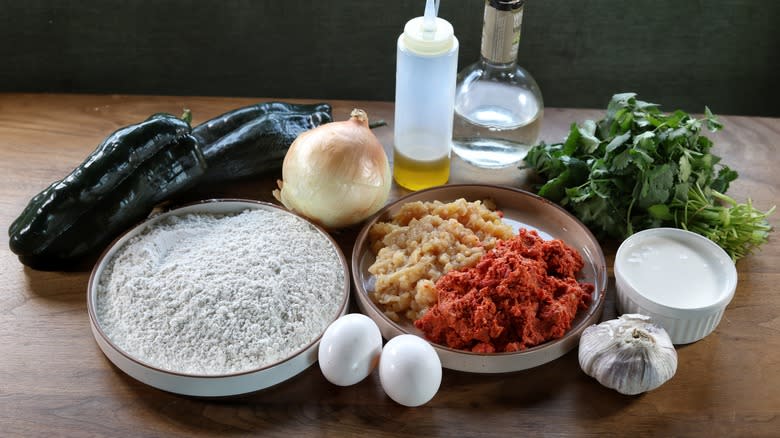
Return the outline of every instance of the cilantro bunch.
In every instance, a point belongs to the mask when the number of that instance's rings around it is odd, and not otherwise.
[[[710,152],[713,142],[701,133],[703,126],[713,132],[723,127],[705,106],[705,118],[698,119],[680,110],[665,115],[658,105],[638,100],[634,93],[615,94],[608,105],[605,118],[599,121],[587,120],[578,126],[575,122],[564,142],[550,145],[543,143],[532,147],[525,159],[526,167],[532,168],[547,181],[538,188],[538,194],[564,206],[600,237],[622,239],[642,229],[667,226],[690,229],[711,239],[724,248],[735,261],[765,242],[771,228],[765,219],[773,210],[763,213],[753,208],[751,204],[740,204],[725,195],[730,183],[738,177],[737,172],[720,163],[720,158]]]

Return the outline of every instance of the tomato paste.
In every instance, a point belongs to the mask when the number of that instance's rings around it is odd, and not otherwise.
[[[484,353],[519,351],[563,336],[570,327],[578,311],[589,307],[594,284],[577,282],[576,276],[584,264],[580,254],[560,240],[545,241],[533,230],[522,229],[511,239],[499,241],[474,267],[448,272],[436,281],[437,303],[414,323],[430,341],[453,348]]]

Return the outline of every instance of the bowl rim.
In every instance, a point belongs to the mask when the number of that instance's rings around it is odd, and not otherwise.
[[[430,192],[445,190],[472,190],[512,192],[519,196],[528,197],[553,209],[579,225],[587,240],[593,242],[598,250],[596,254],[589,254],[594,258],[593,265],[595,276],[593,296],[594,303],[586,310],[590,315],[580,321],[578,325],[572,325],[563,337],[551,340],[524,350],[512,352],[480,353],[452,348],[426,340],[438,351],[449,357],[455,355],[476,358],[496,358],[503,360],[523,355],[528,356],[534,353],[555,355],[552,361],[563,355],[553,351],[568,340],[567,336],[574,336],[578,339],[583,330],[596,321],[600,320],[605,302],[609,282],[608,277],[606,260],[600,244],[592,232],[577,218],[561,206],[543,197],[522,189],[503,185],[463,183],[464,184],[448,184],[420,190],[406,194],[387,204],[366,221],[356,239],[352,250],[351,259],[352,280],[356,291],[356,300],[359,305],[365,305],[391,327],[395,333],[419,335],[412,333],[388,317],[372,302],[365,304],[364,300],[369,300],[361,282],[361,242],[365,242],[362,246],[367,246],[367,235],[371,226],[380,220],[391,210],[417,197],[424,196]],[[447,367],[461,371],[471,371],[460,367]],[[532,367],[525,367],[510,371],[517,371]],[[479,371],[483,372],[497,372],[495,371]]]
[[[734,297],[738,280],[738,274],[734,262],[724,249],[706,237],[688,230],[670,227],[659,227],[639,231],[626,238],[619,246],[615,256],[613,270],[616,281],[616,293],[628,295],[643,307],[663,315],[680,319],[688,319],[708,316],[726,307]],[[726,262],[721,265],[726,268],[725,275],[725,282],[720,283],[720,291],[718,299],[708,304],[694,307],[681,307],[664,304],[641,292],[624,272],[622,268],[629,248],[649,237],[671,235],[679,237],[683,243],[694,241],[708,249],[707,254],[717,261]]]
[[[236,209],[234,213],[239,213],[245,209],[262,209],[269,208],[295,217],[304,221],[315,228],[319,233],[328,239],[339,258],[345,274],[342,298],[337,312],[330,324],[343,314],[349,302],[351,289],[351,278],[349,274],[349,266],[341,248],[335,240],[325,229],[309,220],[273,203],[249,199],[235,198],[211,198],[176,205],[158,213],[153,213],[148,217],[129,228],[116,238],[104,249],[95,263],[89,277],[87,285],[87,304],[88,316],[93,329],[93,333],[100,336],[103,341],[126,360],[140,366],[161,374],[177,378],[220,379],[252,375],[261,372],[272,369],[291,361],[306,353],[321,340],[324,330],[313,340],[286,358],[263,366],[230,373],[218,374],[206,374],[190,373],[165,369],[140,359],[120,348],[104,331],[97,315],[95,298],[97,294],[98,281],[107,263],[117,250],[129,240],[131,234],[135,234],[167,217],[196,211],[188,211],[207,204],[226,203],[244,204],[244,208]]]

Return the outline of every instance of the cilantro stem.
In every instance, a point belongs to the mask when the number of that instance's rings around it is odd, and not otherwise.
[[[730,197],[715,190],[710,191],[711,197],[707,197],[701,188],[697,185],[689,190],[687,202],[682,203],[678,202],[671,205],[675,210],[675,226],[700,234],[712,240],[724,249],[735,262],[739,259],[751,253],[766,242],[772,228],[767,219],[775,210],[774,206],[764,213],[754,208],[750,200],[742,204]]]
[[[632,197],[631,201],[628,206],[626,216],[627,234],[629,235],[633,234],[633,229],[631,217],[631,213],[636,199]]]

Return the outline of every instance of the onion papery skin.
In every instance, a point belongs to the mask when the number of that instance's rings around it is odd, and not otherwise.
[[[387,156],[382,145],[368,126],[368,118],[364,110],[354,109],[349,120],[325,124],[299,135],[290,147],[285,157],[282,172],[283,181],[278,181],[280,190],[274,191],[274,196],[288,209],[328,229],[344,228],[361,222],[377,212],[387,202],[392,181],[392,176]]]

